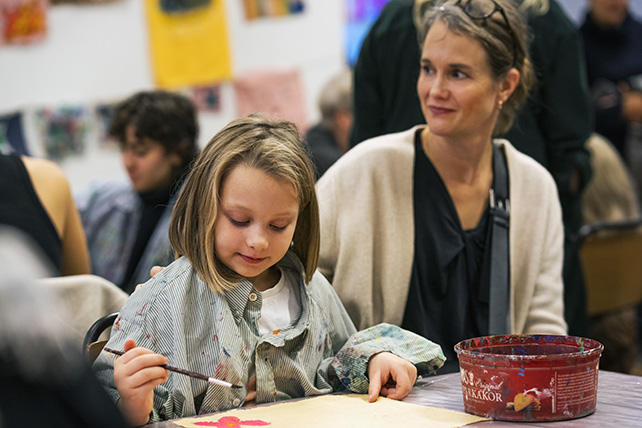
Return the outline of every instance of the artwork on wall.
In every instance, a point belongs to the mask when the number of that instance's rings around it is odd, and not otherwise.
[[[96,127],[96,134],[99,147],[107,149],[118,149],[118,143],[108,136],[109,126],[110,126],[115,104],[111,103],[100,103],[95,105],[93,110]]]
[[[35,113],[36,126],[42,141],[46,157],[54,161],[58,161],[70,156],[76,156],[80,155],[84,152],[86,145],[88,132],[91,126],[91,118],[88,107],[80,106],[63,106],[61,107],[47,107],[37,109]]]
[[[346,0],[347,16],[347,21],[345,31],[345,45],[346,61],[349,66],[353,66],[356,62],[363,40],[374,23],[385,5],[390,0]]]
[[[246,20],[252,20],[265,17],[277,17],[298,14],[303,12],[305,8],[305,2],[302,0],[243,0],[245,15]]]
[[[30,155],[26,142],[23,127],[23,112],[13,112],[4,115],[0,115],[0,153],[4,154],[9,153],[16,153],[22,155]]]
[[[226,21],[225,5],[223,0],[212,0],[195,8],[178,13],[164,11],[159,0],[145,0],[147,16],[153,73],[156,84],[161,88],[172,89],[188,86],[202,85],[229,79],[232,73]]]
[[[24,44],[33,43],[42,40],[45,36],[47,32],[47,0],[2,0],[0,3],[0,43],[9,44]]]
[[[296,124],[300,132],[304,132],[308,127],[304,93],[299,71],[293,70],[263,70],[248,73],[235,79],[234,86],[238,109],[238,115],[242,117],[255,112],[259,112],[270,118],[286,119]]]
[[[211,4],[212,0],[160,0],[160,7],[163,12],[168,13],[182,13],[187,12],[194,11],[200,8],[205,7]]]
[[[87,4],[94,4],[109,3],[117,1],[123,1],[121,0],[50,0],[50,1],[52,5],[69,4],[80,4],[78,5]]]
[[[191,93],[191,98],[198,111],[214,113],[220,112],[221,106],[221,90],[220,85],[211,85],[209,86],[200,86],[192,88]]]

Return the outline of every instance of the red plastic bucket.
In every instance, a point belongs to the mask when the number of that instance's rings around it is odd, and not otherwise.
[[[551,421],[572,419],[592,414],[596,407],[599,359],[603,349],[603,345],[592,339],[570,336],[538,335],[498,335],[465,340],[455,346],[459,361],[463,397],[466,412],[499,420],[514,421]]]

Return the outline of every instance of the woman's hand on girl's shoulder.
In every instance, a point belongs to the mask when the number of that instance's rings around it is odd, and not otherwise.
[[[118,403],[119,408],[130,424],[137,426],[145,424],[149,421],[149,416],[153,407],[153,388],[168,380],[169,371],[160,366],[168,364],[167,358],[148,349],[136,346],[136,342],[132,339],[127,339],[124,345],[125,353],[114,361],[114,382],[121,398]]]
[[[417,369],[413,364],[389,352],[382,352],[371,357],[368,364],[369,392],[369,402],[374,402],[379,395],[389,398],[399,400],[405,397],[411,390],[417,378]]]

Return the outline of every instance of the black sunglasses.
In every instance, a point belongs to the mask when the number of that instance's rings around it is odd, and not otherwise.
[[[454,4],[460,7],[466,14],[466,15],[472,19],[485,21],[493,16],[498,11],[502,16],[506,25],[506,27],[511,36],[513,44],[513,59],[512,66],[515,67],[517,59],[517,38],[502,7],[494,0],[459,0]]]

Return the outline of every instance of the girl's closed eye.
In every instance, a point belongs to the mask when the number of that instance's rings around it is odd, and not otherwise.
[[[243,227],[249,225],[249,220],[239,220],[234,218],[230,216],[227,216],[227,217],[231,223],[235,226],[239,227]]]

